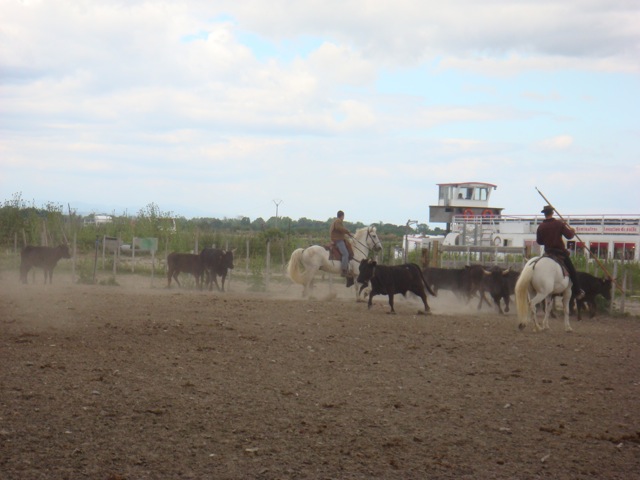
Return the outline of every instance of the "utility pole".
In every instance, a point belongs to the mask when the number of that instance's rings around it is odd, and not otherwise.
[[[276,216],[275,214],[276,222],[276,229],[278,226],[278,213],[279,205],[284,201],[280,199],[274,199],[273,202],[276,206]]]
[[[413,224],[417,225],[419,221],[415,220],[411,220],[409,219],[406,224],[405,229],[405,238],[404,246],[403,259],[404,263],[407,263],[408,259],[408,247],[409,249],[408,235],[411,228],[412,223]]]

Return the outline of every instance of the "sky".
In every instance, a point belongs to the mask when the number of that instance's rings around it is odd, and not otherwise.
[[[123,0],[0,0],[0,203],[19,196],[30,205],[58,204],[81,213],[135,214],[153,203],[164,213],[187,218],[198,217],[268,219],[273,216],[327,220],[343,209],[346,221],[403,225],[409,221],[429,223],[429,205],[438,204],[438,183],[485,182],[497,185],[490,203],[508,215],[538,214],[544,203],[536,187],[564,214],[640,214],[640,3],[636,0],[393,0],[268,0],[185,0],[178,2]]]

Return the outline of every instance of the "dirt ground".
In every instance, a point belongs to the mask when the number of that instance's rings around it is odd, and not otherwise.
[[[16,272],[0,273],[0,477],[4,479],[555,479],[640,479],[640,317],[605,315],[573,322],[574,333],[565,333],[558,318],[548,332],[517,331],[514,311],[502,317],[485,307],[479,312],[446,296],[430,297],[432,316],[417,315],[419,300],[397,298],[395,316],[389,315],[385,297],[376,297],[371,311],[340,283],[320,283],[315,300],[302,300],[299,285],[271,284],[269,293],[255,293],[235,278],[226,293],[164,288],[163,280],[130,275],[118,277],[119,286],[74,285],[68,275],[54,275],[54,285],[44,286],[39,272],[36,284],[18,285]]]

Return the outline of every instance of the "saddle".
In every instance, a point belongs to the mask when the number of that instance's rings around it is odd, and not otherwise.
[[[542,256],[538,257],[533,263],[533,269],[540,259],[544,257],[548,258],[558,263],[561,268],[564,277],[570,276],[566,266],[564,262],[564,258],[560,255],[556,254],[552,252],[545,252]]]
[[[333,241],[323,246],[325,249],[329,251],[329,260],[334,260],[341,261],[342,256],[338,248]],[[349,242],[345,242],[345,244],[349,253],[349,260],[353,260],[354,256],[352,246]]]

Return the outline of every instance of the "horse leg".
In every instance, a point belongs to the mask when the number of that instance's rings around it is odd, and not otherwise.
[[[567,288],[563,293],[563,300],[564,320],[564,326],[567,333],[572,331],[569,320],[569,305],[572,293],[571,288]]]
[[[315,276],[319,269],[318,267],[312,267],[314,268],[309,268],[305,271],[303,275],[304,281],[303,297],[307,297],[311,295],[313,288],[313,280]]]
[[[533,331],[539,331],[541,330],[541,326],[538,321],[537,304],[531,303],[530,306],[531,304],[531,309],[529,313],[531,317],[533,324]]]
[[[530,299],[530,306],[531,314],[533,319],[534,327],[533,326],[534,331],[538,331],[542,330],[544,325],[544,320],[542,326],[538,323],[537,308],[538,304],[546,299],[546,295],[542,293],[538,293]],[[546,318],[546,311],[545,316]]]
[[[549,322],[549,317],[553,307],[553,297],[551,296],[547,296],[544,301],[545,303],[545,313],[543,318],[542,327],[543,330],[548,330],[550,329]]]

